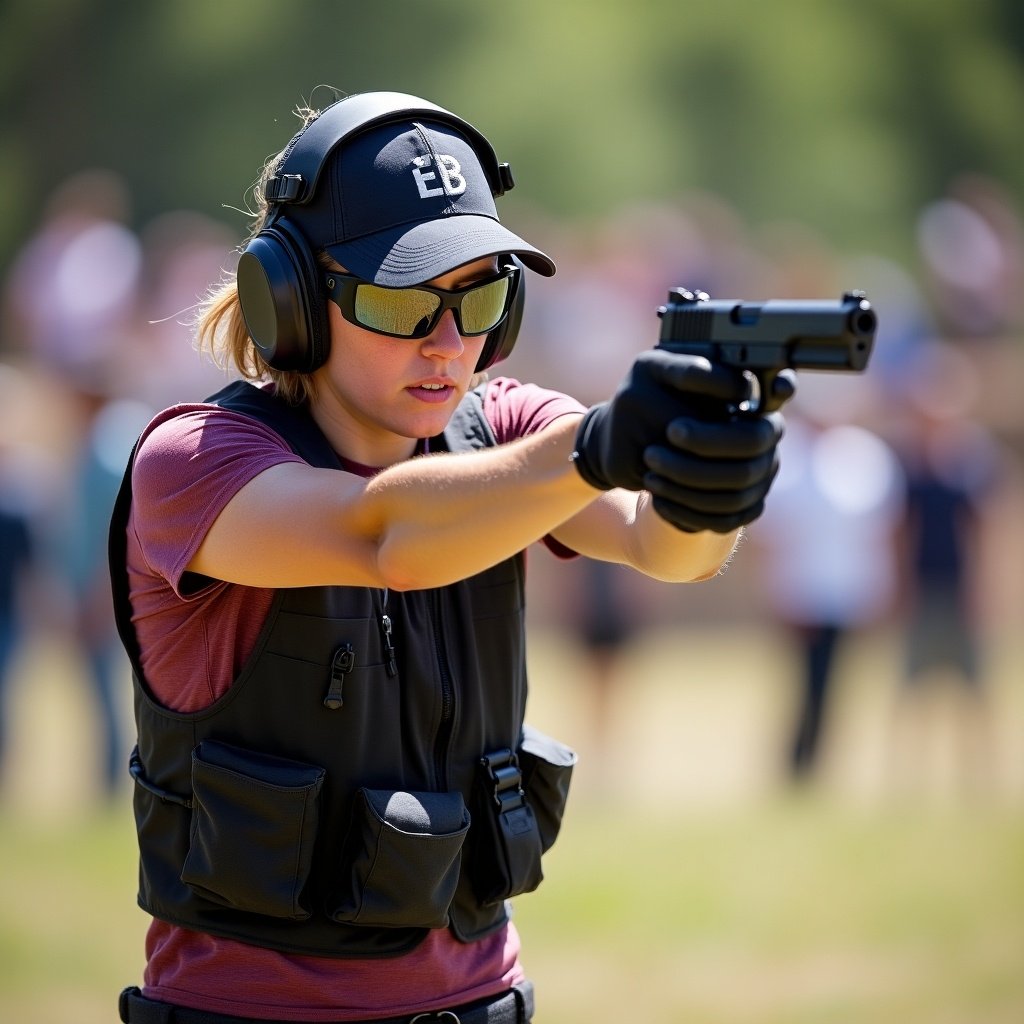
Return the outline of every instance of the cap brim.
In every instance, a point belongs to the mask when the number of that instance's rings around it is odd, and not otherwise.
[[[351,274],[385,287],[407,287],[417,285],[442,275],[466,263],[485,257],[508,253],[516,256],[528,268],[544,276],[552,276],[557,268],[548,256],[491,218],[477,215],[459,215],[429,220],[412,226],[406,225],[328,246],[325,251]]]

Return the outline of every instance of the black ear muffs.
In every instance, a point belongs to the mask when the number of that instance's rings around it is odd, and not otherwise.
[[[520,329],[525,303],[525,286],[526,271],[518,259],[506,253],[499,258],[499,266],[516,265],[520,271],[516,278],[517,282],[508,313],[502,323],[489,333],[475,369],[477,373],[483,371],[508,357],[513,349]]]
[[[329,348],[329,332],[327,306],[319,267],[307,244],[284,220],[262,228],[240,256],[237,269],[238,296],[244,320],[257,351],[268,364],[276,369],[310,373],[325,361]]]

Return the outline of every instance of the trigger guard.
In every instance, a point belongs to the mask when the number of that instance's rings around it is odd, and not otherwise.
[[[781,370],[765,370],[755,373],[748,371],[754,379],[757,392],[757,403],[746,402],[741,411],[749,415],[765,415],[778,411],[785,404],[786,398],[781,398],[775,395],[775,382]]]

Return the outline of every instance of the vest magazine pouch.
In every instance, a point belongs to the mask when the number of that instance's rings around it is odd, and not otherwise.
[[[303,920],[312,914],[303,893],[310,871],[319,820],[320,793],[326,774],[322,767],[236,747],[218,741],[204,740],[192,752],[193,808],[188,851],[180,878],[198,895],[216,903],[249,912],[282,919]]]
[[[543,852],[550,849],[558,835],[568,796],[573,768],[577,760],[576,752],[567,746],[526,723],[523,728],[518,755],[523,778],[522,784],[527,800],[535,815],[540,833]]]
[[[362,788],[356,792],[349,831],[346,837],[338,881],[328,902],[327,915],[339,923],[381,927],[441,928],[447,926],[449,909],[458,883],[463,845],[470,825],[470,815],[460,792],[416,792]]]

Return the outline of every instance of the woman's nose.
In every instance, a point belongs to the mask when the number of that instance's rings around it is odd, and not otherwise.
[[[443,314],[436,327],[422,342],[422,349],[426,354],[443,356],[448,359],[457,358],[464,350],[464,344],[455,321],[453,311],[449,308]]]

